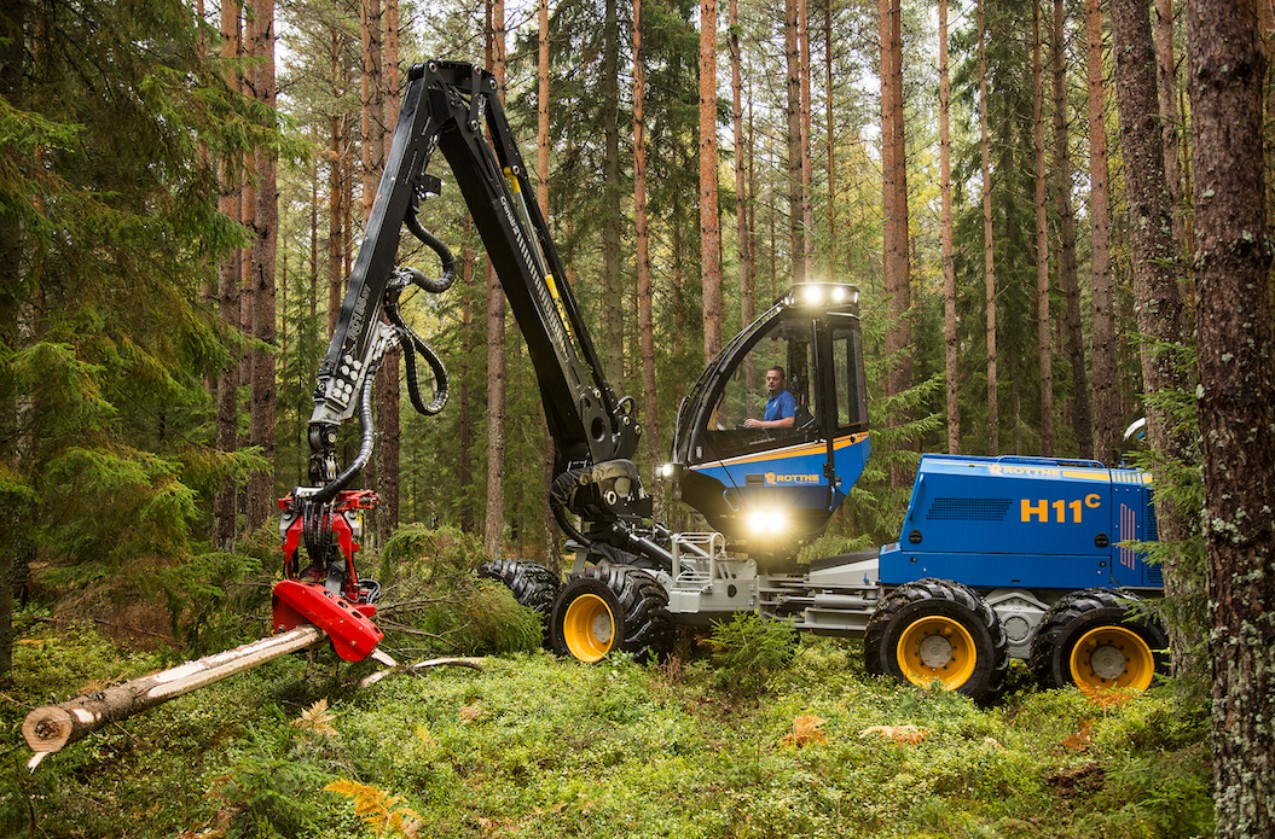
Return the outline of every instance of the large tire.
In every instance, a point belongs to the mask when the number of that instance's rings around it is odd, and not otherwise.
[[[925,687],[937,679],[944,689],[954,690],[983,703],[997,697],[1008,666],[1008,641],[995,613],[975,591],[959,583],[930,578],[903,585],[890,593],[877,608],[866,627],[864,639],[866,668],[870,674],[890,676]]]
[[[1135,597],[1105,589],[1087,589],[1068,595],[1059,601],[1046,613],[1032,640],[1030,666],[1040,684],[1047,688],[1075,685],[1087,691],[1115,688],[1147,689],[1156,674],[1165,675],[1169,672],[1168,639],[1165,630],[1153,621],[1134,617],[1130,607]]]
[[[673,625],[667,610],[667,593],[654,577],[642,570],[621,565],[601,564],[586,569],[577,577],[569,581],[559,592],[550,623],[550,636],[553,649],[560,655],[591,663],[617,653],[625,653],[639,660],[665,657],[671,649],[674,638]]]
[[[553,607],[561,586],[559,576],[541,564],[521,560],[505,559],[485,563],[479,567],[477,574],[481,578],[487,578],[500,581],[508,588],[518,603],[531,609],[541,615],[543,631],[543,643],[546,649],[550,648],[549,637],[549,625]]]

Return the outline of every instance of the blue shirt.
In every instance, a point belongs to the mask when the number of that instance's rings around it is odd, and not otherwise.
[[[768,400],[765,407],[764,420],[771,421],[795,416],[796,408],[796,400],[793,394],[785,389],[781,389],[776,395]]]

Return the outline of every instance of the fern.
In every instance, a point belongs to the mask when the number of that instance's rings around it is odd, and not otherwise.
[[[402,837],[418,837],[421,825],[421,816],[401,802],[405,800],[400,796],[394,796],[372,785],[343,779],[328,784],[323,789],[352,799],[357,816],[380,836],[388,835]]]

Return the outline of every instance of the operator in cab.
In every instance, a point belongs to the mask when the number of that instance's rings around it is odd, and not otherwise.
[[[744,423],[745,428],[765,428],[786,429],[794,427],[797,405],[795,396],[786,388],[785,373],[782,367],[776,366],[766,370],[765,380],[768,396],[763,419],[748,418]]]

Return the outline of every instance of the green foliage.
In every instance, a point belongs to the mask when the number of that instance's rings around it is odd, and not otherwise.
[[[784,663],[772,663],[766,692],[757,702],[739,702],[740,689],[707,660],[651,667],[620,659],[589,667],[536,652],[486,660],[483,671],[438,668],[352,693],[347,684],[357,669],[335,677],[290,656],[108,728],[46,760],[32,777],[18,767],[22,750],[10,755],[14,770],[0,774],[0,832],[12,836],[198,835],[373,836],[399,812],[403,823],[419,814],[422,835],[563,837],[622,832],[628,836],[892,836],[1070,837],[1207,835],[1212,827],[1206,714],[1185,714],[1168,691],[1153,690],[1128,703],[1098,707],[1077,690],[1024,692],[998,708],[982,709],[964,697],[863,676],[857,643],[805,637]],[[0,716],[15,728],[28,705],[65,697],[100,680],[136,675],[159,663],[152,657],[128,657],[84,627],[55,633],[39,622],[16,650],[19,659]],[[365,825],[349,799],[361,800],[379,823]],[[822,737],[791,736],[812,717]],[[889,731],[911,731],[911,738],[894,739]],[[346,794],[324,793],[336,783]]]
[[[479,580],[473,572],[488,558],[477,538],[451,528],[432,530],[415,524],[401,528],[386,544],[381,554],[380,572],[384,593],[379,622],[390,637],[386,643],[398,658],[444,653],[449,654],[501,653],[536,649],[543,638],[538,614],[518,604],[505,586],[490,580]]]
[[[776,620],[765,620],[751,613],[739,613],[726,620],[714,622],[712,636],[708,639],[718,686],[741,697],[753,699],[767,692],[774,677],[790,663],[797,641],[797,632],[789,622]]]

